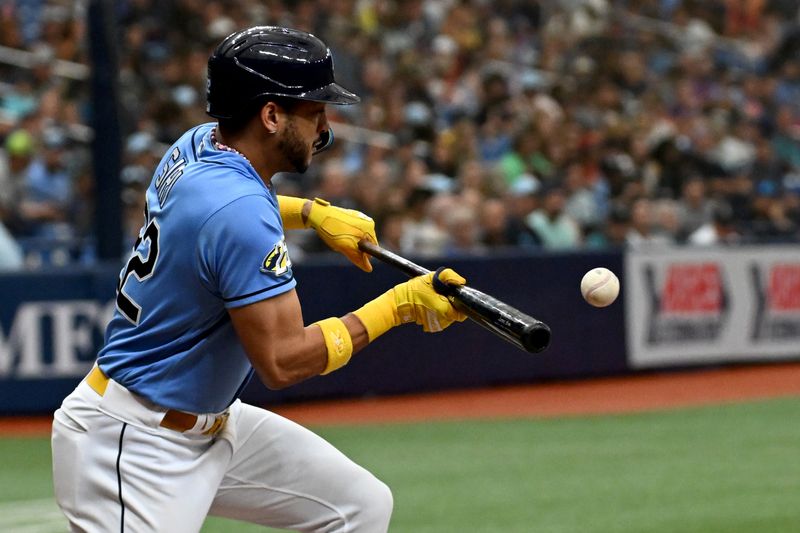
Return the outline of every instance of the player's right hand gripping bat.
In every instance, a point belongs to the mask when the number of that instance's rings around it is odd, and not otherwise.
[[[449,298],[455,307],[474,321],[498,336],[522,349],[532,353],[541,352],[549,346],[551,335],[550,328],[544,323],[495,298],[468,286],[453,286],[434,282],[434,289]],[[379,246],[363,239],[359,244],[360,250],[400,270],[410,277],[428,274],[429,270]]]

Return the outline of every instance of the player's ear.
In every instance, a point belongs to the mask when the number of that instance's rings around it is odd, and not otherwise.
[[[279,107],[275,102],[269,101],[264,105],[262,106],[260,114],[262,125],[268,133],[276,133],[278,129],[278,121]]]

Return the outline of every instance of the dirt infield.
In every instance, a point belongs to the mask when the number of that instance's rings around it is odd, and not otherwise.
[[[273,411],[305,425],[329,425],[385,423],[482,418],[554,417],[635,412],[790,396],[800,396],[800,363],[788,363],[653,374],[462,391],[362,399],[315,402],[275,407]],[[0,436],[46,435],[50,429],[50,418],[11,417],[0,420]]]
[[[354,424],[480,418],[554,417],[635,412],[790,396],[800,396],[800,363],[793,363],[642,375],[453,392],[301,404],[274,409],[280,414],[305,425]]]

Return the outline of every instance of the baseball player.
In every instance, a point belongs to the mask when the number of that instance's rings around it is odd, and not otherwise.
[[[198,532],[208,513],[283,529],[326,532],[386,532],[392,509],[392,494],[384,484],[317,435],[269,411],[241,403],[238,396],[254,373],[270,388],[281,388],[344,366],[351,355],[394,326],[414,321],[428,331],[437,331],[465,318],[431,288],[432,275],[415,278],[396,286],[352,313],[304,325],[283,230],[313,227],[324,241],[365,271],[371,271],[370,261],[356,246],[360,239],[376,240],[373,220],[359,212],[337,208],[321,200],[278,196],[269,180],[278,171],[304,172],[315,154],[334,140],[325,115],[326,104],[354,104],[360,99],[336,83],[330,51],[321,40],[304,32],[276,27],[254,27],[229,36],[213,51],[208,64],[207,112],[218,121],[197,126],[186,132],[164,155],[147,190],[144,226],[117,285],[116,310],[94,368],[56,412],[52,433],[55,496],[73,531]],[[448,268],[437,274],[444,283],[463,284],[464,279]]]

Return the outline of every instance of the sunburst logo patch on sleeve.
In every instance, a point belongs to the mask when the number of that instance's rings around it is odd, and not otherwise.
[[[291,266],[291,261],[288,254],[288,250],[284,238],[277,242],[264,259],[261,266],[260,271],[278,277],[288,272]]]

